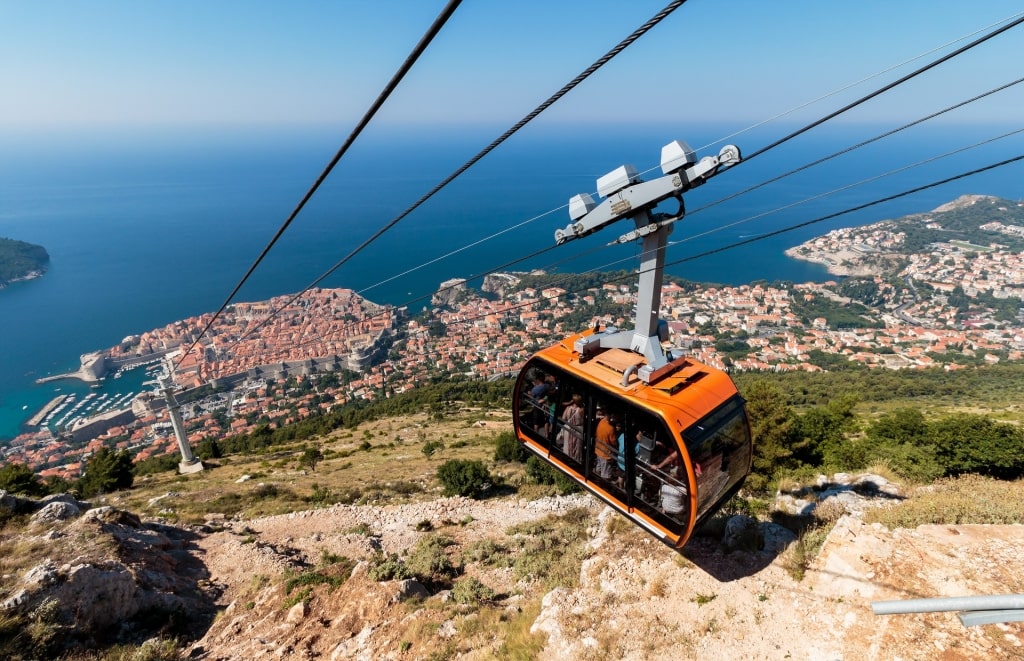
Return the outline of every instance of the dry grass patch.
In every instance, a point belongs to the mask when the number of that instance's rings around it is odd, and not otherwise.
[[[480,460],[490,464],[498,429],[483,429],[472,425],[485,414],[474,412],[434,421],[425,413],[405,417],[397,427],[391,419],[360,424],[359,428],[336,430],[327,436],[273,448],[272,452],[256,455],[233,455],[209,462],[207,470],[186,477],[170,472],[141,476],[132,490],[121,495],[118,506],[150,516],[158,515],[176,523],[201,523],[208,512],[248,518],[293,512],[336,504],[387,504],[432,500],[438,496],[437,467],[451,459]],[[313,469],[301,465],[302,455],[313,444],[325,455]],[[149,505],[150,499],[170,493],[178,494]],[[428,442],[436,448],[428,457],[421,450]],[[244,476],[249,476],[248,481],[237,482]]]
[[[0,539],[0,576],[19,575],[26,570],[35,565],[48,553],[54,551],[52,542],[39,539],[26,539],[13,536],[14,530],[5,530]]]
[[[582,562],[587,556],[585,545],[588,538],[587,529],[592,524],[592,517],[589,511],[582,507],[568,511],[562,516],[550,515],[544,519],[520,524],[508,529],[509,545],[513,549],[513,574],[517,580],[526,579],[536,581],[546,586],[574,587],[578,584]]]
[[[498,651],[498,658],[514,661],[531,661],[537,658],[547,642],[547,637],[542,634],[536,634],[531,632],[532,625],[541,612],[541,597],[537,598],[523,605],[520,611],[505,622],[503,629],[504,639]]]
[[[1024,480],[1008,482],[975,475],[966,475],[956,478],[939,480],[930,486],[916,489],[905,501],[891,508],[877,509],[867,512],[864,518],[867,523],[880,523],[891,529],[898,528],[915,528],[920,525],[933,524],[993,524],[1004,525],[1024,523]]]

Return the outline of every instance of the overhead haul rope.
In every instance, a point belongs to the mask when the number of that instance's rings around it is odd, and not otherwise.
[[[830,120],[872,99],[965,52],[1024,22],[1024,15],[1015,20],[963,46],[900,78],[793,132],[760,149],[745,157],[737,166],[747,162]]]
[[[699,238],[782,211],[840,192],[935,161],[1014,135],[1024,132],[1024,127],[1003,134],[971,145],[952,150],[936,156],[849,184],[789,204],[736,221],[678,240],[669,243],[666,248]]]
[[[175,366],[176,368],[207,333],[257,267],[331,172],[356,139],[362,132],[407,74],[461,3],[461,0],[449,0],[448,3],[399,68],[319,176],[228,296],[198,336],[181,356]]]
[[[665,264],[666,267],[693,260],[827,220],[885,202],[1005,165],[1024,158],[1021,156],[920,187],[898,194],[769,233],[693,256]],[[743,222],[781,211],[817,199],[930,163],[1003,138],[1024,132],[1022,128],[963,147],[844,186],[831,190],[747,219]],[[345,331],[382,314],[376,314],[364,319],[314,337],[294,345],[296,349],[329,339],[331,335]],[[502,265],[486,273],[478,273],[463,280],[468,281],[498,272],[513,264],[535,257],[557,247],[551,246]],[[632,261],[637,256],[630,256],[587,270],[584,274],[604,271],[613,266]],[[580,274],[567,274],[560,279],[556,279],[550,286],[557,287]],[[435,294],[427,294],[410,300],[396,308],[407,307],[416,302],[430,298]],[[637,273],[631,272],[627,276],[608,278],[605,283],[613,283],[635,277]],[[489,312],[463,321],[467,323],[489,316],[495,312]],[[458,287],[458,283],[439,289],[436,293],[442,293]],[[506,310],[513,310],[524,306],[510,306]],[[735,223],[712,231],[718,231],[739,223]],[[601,246],[597,249],[603,249],[608,246]],[[575,294],[580,291],[569,291]]]
[[[1023,77],[950,106],[926,116],[851,146],[835,152],[829,155],[724,197],[691,211],[687,215],[691,216],[707,209],[798,173],[842,155],[846,154],[912,127],[996,93],[1007,89],[1024,81]]]
[[[401,273],[394,275],[362,289],[355,293],[362,295],[366,292],[377,287],[388,283],[443,260],[514,230],[536,221],[568,206],[567,204],[542,213],[475,241],[409,269]],[[545,249],[514,262],[514,264],[547,251],[549,249]]]
[[[768,238],[786,233],[805,227],[897,199],[968,177],[1024,160],[1024,154],[1008,159],[921,186],[899,193],[881,198],[837,212],[783,228],[749,239],[737,242],[665,264],[665,266],[672,266],[702,258]]]
[[[599,69],[605,64],[684,4],[687,0],[673,0],[664,8],[554,94],[529,113],[512,127],[442,181],[408,208],[382,227],[370,237],[309,284],[289,299],[280,307],[270,313],[266,319],[243,336],[239,341],[263,327],[281,311],[329,276],[353,257],[377,239],[493,150]]]
[[[511,135],[601,66],[686,1],[678,0],[668,6],[570,83],[450,176],[352,252],[307,286],[289,299],[259,324],[248,331],[236,341],[232,348],[267,324],[283,310],[309,290],[314,287],[362,249],[400,221],[407,215]],[[1019,14],[1016,20],[894,81],[758,150],[744,159],[741,163],[766,152],[864,103],[965,52],[1024,21],[1024,15]]]
[[[1024,16],[1024,12],[1020,12],[995,22],[955,39],[872,74],[808,101],[718,139],[697,149],[698,152],[755,129],[845,91],[922,58],[1012,19]]]

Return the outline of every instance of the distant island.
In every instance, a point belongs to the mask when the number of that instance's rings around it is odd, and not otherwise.
[[[46,249],[41,246],[8,238],[0,237],[0,289],[11,283],[39,277],[45,272],[50,259]]]

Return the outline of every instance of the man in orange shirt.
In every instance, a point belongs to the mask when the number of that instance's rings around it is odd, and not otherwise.
[[[620,418],[614,414],[610,414],[599,421],[595,434],[595,468],[598,475],[607,480],[613,479],[613,468],[616,462],[615,456],[618,440],[622,425]]]

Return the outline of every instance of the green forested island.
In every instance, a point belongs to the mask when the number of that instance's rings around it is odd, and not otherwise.
[[[0,237],[0,289],[12,282],[38,277],[44,273],[49,262],[49,256],[45,248],[41,246],[8,238]]]

